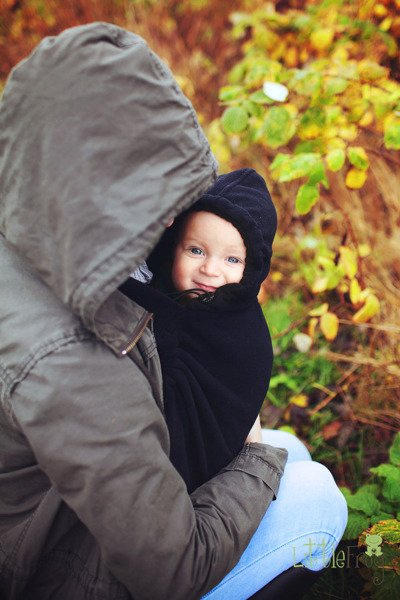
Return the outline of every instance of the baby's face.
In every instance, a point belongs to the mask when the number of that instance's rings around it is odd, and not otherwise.
[[[183,227],[175,252],[172,270],[172,280],[175,287],[178,291],[183,291],[193,288],[199,288],[207,292],[213,292],[218,288],[227,283],[236,283],[240,281],[244,272],[246,255],[246,248],[240,233],[231,223],[212,213],[204,211],[190,213]]]

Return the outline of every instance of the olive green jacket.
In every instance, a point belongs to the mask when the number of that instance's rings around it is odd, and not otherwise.
[[[0,110],[0,499],[0,597],[12,600],[79,600],[85,598],[152,600],[191,600],[207,592],[235,565],[277,490],[286,458],[286,451],[259,444],[248,444],[234,462],[189,497],[182,479],[169,461],[169,436],[164,418],[160,366],[151,326],[151,316],[116,289],[136,266],[142,263],[159,239],[168,220],[193,203],[214,181],[216,165],[190,104],[178,88],[170,72],[140,37],[110,24],[96,23],[67,30],[57,37],[44,39],[31,56],[15,68],[5,87]]]

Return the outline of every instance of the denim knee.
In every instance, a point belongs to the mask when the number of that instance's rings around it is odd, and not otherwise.
[[[311,460],[311,456],[308,450],[302,441],[291,433],[285,431],[277,430],[262,429],[262,439],[264,443],[277,447],[281,447],[288,450],[288,463],[298,461]]]

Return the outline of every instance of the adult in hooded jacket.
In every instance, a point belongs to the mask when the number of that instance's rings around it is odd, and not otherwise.
[[[0,244],[1,278],[0,303],[0,596],[9,600],[93,598],[182,599],[197,598],[215,585],[236,563],[278,489],[287,451],[260,444],[248,444],[221,473],[189,496],[184,483],[169,461],[169,437],[163,414],[160,368],[148,313],[117,290],[132,270],[144,261],[161,236],[168,221],[196,201],[215,179],[216,165],[193,110],[164,65],[140,37],[112,25],[99,23],[70,29],[42,41],[30,56],[15,68],[6,84],[0,109]]]
[[[192,600],[209,593],[210,599],[246,598],[291,564],[293,536],[308,535],[310,522],[318,535],[328,532],[331,552],[343,532],[344,501],[326,468],[307,459],[285,466],[287,450],[260,443],[247,444],[216,476],[189,495],[184,482],[170,462],[168,429],[165,423],[160,366],[149,313],[118,289],[158,244],[168,222],[197,201],[216,179],[216,165],[189,101],[181,93],[167,68],[138,36],[110,24],[96,23],[67,30],[58,36],[44,39],[29,57],[13,70],[2,95],[0,116],[0,597],[9,600]],[[260,552],[266,560],[256,574],[245,571],[243,559],[257,568]],[[237,594],[231,595],[232,572],[236,572]],[[276,558],[284,548],[284,561]]]

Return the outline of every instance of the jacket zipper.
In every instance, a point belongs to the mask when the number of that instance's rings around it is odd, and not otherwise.
[[[122,350],[120,354],[124,356],[130,352],[131,352],[141,337],[143,333],[149,322],[153,316],[153,313],[146,312],[143,316],[139,322],[138,326],[135,330],[128,344]]]

